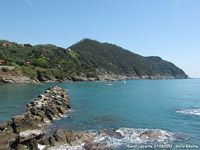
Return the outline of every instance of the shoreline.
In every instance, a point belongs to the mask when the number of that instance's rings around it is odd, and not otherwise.
[[[95,78],[78,77],[74,77],[62,79],[55,79],[43,81],[39,81],[38,79],[31,79],[30,77],[22,76],[4,76],[0,76],[0,84],[37,84],[54,83],[64,83],[81,82],[109,82],[113,81],[128,80],[152,80],[176,79],[194,79],[189,77],[187,78],[178,77],[168,76],[149,76],[135,77],[131,77],[123,76],[117,77],[103,76],[99,76]]]

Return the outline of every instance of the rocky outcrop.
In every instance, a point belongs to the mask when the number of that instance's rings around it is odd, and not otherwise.
[[[71,80],[71,81],[76,82],[83,82],[96,81],[100,81],[98,77],[93,77],[95,78],[89,77],[80,77],[74,76],[76,77],[72,77]]]
[[[152,131],[146,131],[140,134],[140,137],[143,139],[149,139],[158,138],[158,137],[163,135],[162,131],[158,130],[154,130]]]
[[[61,146],[64,145],[69,147],[74,146],[78,146],[84,143],[87,147],[84,149],[94,149],[89,147],[90,143],[95,139],[96,135],[95,133],[92,133],[80,131],[71,131],[67,130],[59,129],[54,132],[52,131],[48,132],[44,130],[44,127],[48,126],[52,121],[59,117],[63,117],[67,110],[71,108],[68,95],[65,89],[56,86],[47,89],[44,93],[39,95],[38,98],[27,104],[27,110],[23,114],[16,116],[12,118],[6,123],[0,125],[0,149],[32,150],[39,150],[39,145],[44,147],[45,150],[53,148],[53,149],[57,149]]]
[[[51,135],[42,136],[44,137],[38,142],[41,144],[46,146],[46,149],[50,148],[57,149],[61,146],[64,145],[67,147],[81,145],[83,143],[90,143],[88,142],[93,141],[96,135],[97,134],[87,132],[79,131],[72,131],[60,129],[58,129]]]
[[[35,79],[32,79],[28,77],[24,76],[12,76],[8,75],[10,76],[0,76],[0,82],[4,83],[19,84],[40,84],[39,80]]]
[[[12,147],[11,148],[17,149],[17,147],[27,147],[30,149],[37,149],[37,145],[38,141],[42,138],[44,134],[43,127],[54,120],[59,117],[63,117],[67,110],[71,108],[66,90],[60,87],[52,87],[47,89],[44,93],[39,95],[38,98],[31,102],[32,103],[27,104],[27,111],[20,115],[16,116],[12,118],[5,124],[5,123],[0,125],[0,145],[1,145],[0,149]]]
[[[47,83],[72,82],[82,82],[107,81],[111,81],[128,80],[145,79],[186,79],[180,76],[175,77],[170,75],[159,75],[148,76],[150,75],[134,76],[121,75],[111,74],[101,74],[96,77],[87,77],[83,75],[84,76],[78,76],[70,77],[62,79],[54,79],[56,78],[48,79],[33,79],[29,77],[23,76],[2,75],[0,73],[0,83],[4,83],[19,84],[36,84]]]

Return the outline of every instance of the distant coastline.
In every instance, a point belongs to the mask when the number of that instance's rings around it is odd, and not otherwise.
[[[75,77],[63,79],[55,79],[43,81],[41,81],[24,76],[5,76],[0,76],[0,83],[3,84],[37,84],[54,83],[61,83],[78,82],[101,82],[112,81],[129,80],[149,80],[154,79],[152,80],[161,79],[194,79],[189,77],[187,78],[175,78],[171,76],[155,76],[147,77],[149,76],[141,77],[126,77],[126,76],[119,78],[114,78],[107,76],[102,76],[95,78],[76,77]]]
[[[66,49],[49,44],[45,45],[37,45],[33,46],[29,44],[18,44],[14,42],[10,42],[5,40],[0,40],[0,82],[9,83],[32,83],[32,84],[56,82],[75,82],[98,81],[115,81],[125,79],[184,79],[188,78],[184,71],[179,68],[172,63],[164,60],[161,58],[156,56],[144,57],[122,48],[116,45],[107,43],[101,43],[97,41],[89,39],[84,39]]]

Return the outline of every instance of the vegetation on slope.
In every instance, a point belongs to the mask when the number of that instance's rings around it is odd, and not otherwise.
[[[169,62],[163,60],[159,57],[144,57],[133,53],[118,46],[112,44],[104,43],[100,43],[100,42],[88,39],[85,39],[70,47],[73,51],[77,52],[80,57],[81,60],[85,62],[92,67],[101,70],[101,69],[105,70],[109,74],[115,73],[114,74],[130,76],[136,76],[140,77],[145,76],[172,76],[176,78],[187,78],[187,75],[180,69],[173,64]]]
[[[110,74],[121,75],[131,77],[154,76],[160,75],[161,76],[172,76],[176,78],[187,78],[187,75],[180,69],[171,63],[165,61],[158,57],[143,57],[139,55],[133,53],[118,46],[106,43],[102,43],[92,40],[88,39],[84,39],[67,49],[48,44],[49,45],[37,45],[33,46],[29,44],[19,44],[2,40],[0,42],[0,60],[4,60],[6,65],[16,66],[14,72],[17,74],[21,74],[42,81],[53,79],[61,79],[73,77],[75,76],[96,77],[100,74]]]
[[[79,59],[74,52],[72,52],[67,49],[62,48],[52,45],[40,45],[32,46],[29,44],[20,45],[15,43],[12,43],[8,42],[12,45],[8,46],[3,46],[3,42],[4,43],[8,41],[0,41],[0,60],[5,60],[7,65],[11,65],[15,66],[16,70],[17,71],[26,76],[41,80],[41,81],[55,78],[57,79],[61,79],[74,76],[80,76],[82,72],[82,74],[86,74],[86,75],[93,71],[94,75],[95,76],[96,76],[95,71],[92,67],[81,61]]]

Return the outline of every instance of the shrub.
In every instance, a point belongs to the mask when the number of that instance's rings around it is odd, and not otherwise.
[[[4,72],[8,72],[10,70],[7,68],[2,68],[3,73]]]

